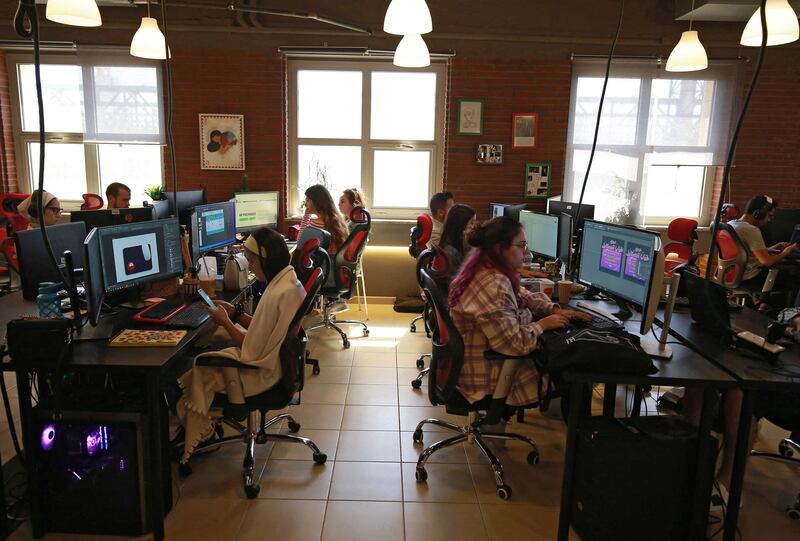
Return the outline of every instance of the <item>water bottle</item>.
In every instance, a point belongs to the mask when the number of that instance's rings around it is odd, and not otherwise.
[[[524,253],[522,263],[523,263],[523,267],[529,270],[532,264],[533,258],[532,254],[529,250],[525,250]]]
[[[37,298],[37,304],[39,313],[39,317],[46,318],[59,318],[63,317],[61,310],[61,302],[57,292],[61,289],[61,284],[50,282],[42,282],[39,286]]]

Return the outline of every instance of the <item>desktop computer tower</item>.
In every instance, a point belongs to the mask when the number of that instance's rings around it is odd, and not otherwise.
[[[64,411],[60,420],[52,421],[52,411],[35,408],[34,413],[35,425],[33,434],[32,475],[37,487],[35,496],[43,516],[45,531],[90,534],[141,535],[149,530],[148,525],[144,483],[146,439],[142,414],[137,413]]]
[[[583,541],[665,540],[675,541],[689,539],[692,496],[697,468],[697,429],[680,418],[667,415],[620,419],[596,417],[583,419],[579,427],[576,454],[574,494],[572,504],[572,526]],[[706,471],[713,472],[713,466]]]

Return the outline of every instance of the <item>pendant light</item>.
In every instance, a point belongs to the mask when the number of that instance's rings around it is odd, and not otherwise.
[[[706,52],[702,44],[699,39],[698,32],[692,30],[692,21],[690,18],[689,25],[689,30],[682,33],[681,38],[670,54],[666,66],[666,71],[671,72],[682,72],[699,71],[708,68],[708,61]],[[694,9],[694,0],[692,1],[692,12]]]
[[[383,29],[386,33],[398,35],[419,35],[428,33],[432,31],[432,22],[430,12],[425,0],[392,0],[388,8],[385,16]]]
[[[800,37],[800,30],[797,16],[787,0],[767,0],[766,4],[767,40],[767,46],[779,45],[797,41]],[[762,37],[760,15],[760,8],[758,8],[749,20],[744,30],[740,42],[742,46],[761,47]]]
[[[130,50],[130,54],[137,57],[151,59],[163,60],[167,58],[166,51],[165,38],[158,26],[156,19],[150,17],[150,4],[148,0],[147,5],[148,13],[148,17],[143,17],[139,28],[136,32],[132,40]]]
[[[100,12],[95,0],[48,0],[46,7],[46,11],[45,16],[48,20],[66,25],[88,27],[94,27],[101,26],[102,22]]]
[[[425,67],[430,65],[430,55],[426,44],[422,37],[417,34],[404,35],[395,52],[393,59],[394,66],[412,68]]]

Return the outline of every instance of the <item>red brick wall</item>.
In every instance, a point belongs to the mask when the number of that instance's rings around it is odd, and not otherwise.
[[[563,188],[571,79],[571,64],[569,60],[537,59],[466,58],[457,56],[453,59],[450,84],[449,117],[447,153],[446,188],[453,192],[457,202],[468,204],[476,209],[480,218],[487,217],[489,202],[518,203],[529,202],[532,209],[545,209],[545,199],[524,199],[523,194],[524,169],[527,162],[548,162],[552,163],[551,178],[551,195],[560,194]],[[484,98],[484,127],[482,136],[455,136],[459,98]],[[538,148],[511,150],[512,114],[516,112],[535,112],[539,114]],[[504,164],[499,166],[478,165],[474,162],[478,143],[502,143],[504,147]]]
[[[13,192],[17,190],[17,182],[16,161],[14,150],[13,132],[11,114],[11,105],[9,91],[9,81],[6,64],[6,56],[4,51],[0,50],[0,192]]]

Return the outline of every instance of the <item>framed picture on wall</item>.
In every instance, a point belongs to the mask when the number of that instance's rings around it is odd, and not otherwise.
[[[243,115],[213,114],[199,114],[201,165],[201,169],[208,170],[245,170],[245,165]]]
[[[483,99],[473,98],[463,98],[458,100],[457,129],[456,135],[482,135],[483,131],[483,111],[484,103]]]
[[[538,145],[538,113],[512,113],[512,149],[517,149],[530,148],[535,149]]]
[[[480,144],[477,146],[476,159],[476,163],[480,165],[503,165],[503,144],[490,143],[488,144]]]
[[[524,190],[524,198],[545,198],[550,196],[550,177],[552,168],[551,163],[527,163],[525,167]]]

